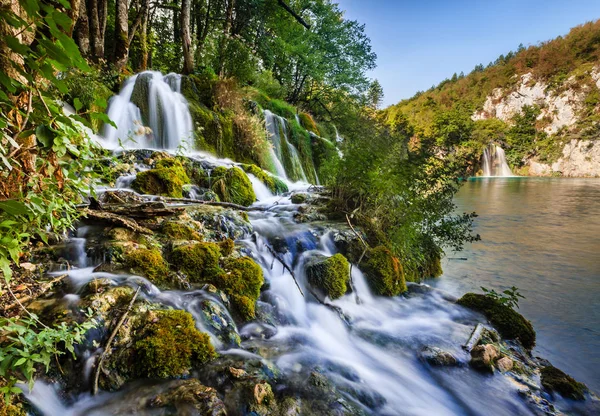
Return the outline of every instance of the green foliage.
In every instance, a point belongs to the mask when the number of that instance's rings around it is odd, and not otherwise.
[[[514,309],[514,308],[518,308],[519,297],[523,299],[526,298],[520,294],[517,287],[514,286],[509,289],[505,290],[501,293],[497,293],[495,290],[482,287],[481,288],[485,295],[493,299],[502,305],[504,305]]]
[[[375,109],[379,109],[382,103],[384,96],[384,92],[382,87],[378,80],[374,80],[369,86],[367,93],[368,104],[371,108]]]
[[[540,111],[539,107],[535,106],[524,106],[519,113],[515,114],[513,118],[513,124],[506,133],[506,141],[509,146],[506,152],[507,161],[511,166],[520,167],[523,165],[524,159],[532,150],[536,137],[540,134],[536,129],[536,121]]]
[[[170,281],[169,276],[170,275],[168,265],[164,260],[161,253],[158,249],[151,249],[139,248],[124,254],[126,267],[130,268],[132,272],[148,278],[151,282],[160,287],[166,287]]]
[[[383,246],[380,246],[368,251],[364,268],[367,280],[371,288],[377,295],[388,296],[395,296],[407,290],[405,281],[404,270],[398,258],[394,257],[391,251]]]
[[[317,135],[321,135],[316,124],[314,120],[311,115],[305,112],[302,112],[298,114],[299,121],[300,119],[300,124],[304,129]]]
[[[458,304],[474,310],[483,313],[486,317],[499,332],[504,337],[508,339],[518,339],[524,347],[530,350],[535,346],[536,339],[536,335],[531,323],[509,306],[491,296],[472,293],[468,293],[458,300]]]
[[[166,378],[182,376],[188,373],[194,363],[202,364],[216,357],[216,353],[210,341],[209,335],[196,330],[194,319],[188,312],[179,310],[156,311],[157,322],[152,322],[144,328],[144,336],[135,343],[135,354],[138,376],[153,378]]]
[[[546,366],[541,369],[541,382],[543,387],[550,392],[556,392],[565,398],[575,400],[585,400],[585,394],[588,390],[584,384],[577,381],[556,367],[550,366]]]
[[[42,324],[34,314],[18,318],[8,318],[0,317],[0,332],[2,341],[0,343],[0,377],[7,378],[8,384],[0,388],[0,392],[4,394],[5,400],[9,401],[10,395],[21,393],[21,389],[13,385],[18,381],[25,381],[29,383],[29,388],[33,387],[36,373],[41,368],[48,372],[51,362],[59,356],[69,353],[75,358],[74,346],[83,341],[86,332],[97,325],[96,321],[88,315],[89,320],[81,324],[75,323],[69,327],[64,321],[54,327],[49,327]]]
[[[343,255],[338,253],[333,256],[324,259],[319,257],[307,265],[307,279],[310,284],[322,290],[330,299],[334,300],[342,296],[347,292],[350,279],[350,264]]]
[[[190,182],[185,170],[179,160],[173,159],[164,159],[157,162],[156,168],[138,173],[132,184],[133,188],[142,193],[154,195],[161,195],[178,198],[182,198],[182,189],[184,185]]]
[[[211,173],[211,178],[212,184],[211,188],[219,197],[221,201],[234,203],[240,205],[249,206],[257,200],[251,183],[244,171],[237,167],[233,167],[228,169],[224,167],[216,167]]]
[[[288,186],[282,181],[278,178],[266,172],[255,165],[250,165],[246,164],[241,166],[246,172],[253,175],[259,179],[273,194],[279,195],[285,193],[289,191]]]

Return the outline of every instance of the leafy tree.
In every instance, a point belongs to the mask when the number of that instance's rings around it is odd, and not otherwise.
[[[382,87],[378,80],[374,80],[370,85],[367,92],[368,104],[374,109],[379,109],[382,103],[384,96],[384,92]]]

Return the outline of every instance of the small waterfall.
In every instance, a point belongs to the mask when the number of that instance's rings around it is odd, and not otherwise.
[[[289,142],[288,135],[288,128],[286,119],[274,114],[268,110],[264,110],[266,126],[270,140],[273,146],[272,153],[274,160],[277,175],[287,179],[308,181],[302,165],[297,149]]]
[[[192,118],[185,99],[181,92],[181,76],[176,74],[170,74],[163,76],[160,72],[148,71],[136,75],[128,79],[123,86],[119,94],[111,98],[108,110],[108,117],[116,124],[117,128],[108,124],[104,126],[103,136],[106,148],[143,148],[176,149],[185,142],[189,142],[193,136],[193,127]]]
[[[267,187],[264,183],[260,181],[257,177],[247,172],[247,175],[252,184],[258,202],[260,202],[271,199],[274,195]]]
[[[484,149],[482,157],[482,164],[483,176],[488,177],[507,177],[514,176],[511,171],[506,161],[505,152],[501,147],[493,144],[491,144]]]

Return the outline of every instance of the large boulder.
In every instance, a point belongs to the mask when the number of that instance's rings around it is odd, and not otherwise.
[[[366,257],[366,261],[362,267],[367,279],[369,285],[375,294],[385,296],[397,296],[407,290],[403,268],[398,258],[395,257],[390,250],[383,246],[379,246],[375,248],[368,250]]]
[[[555,392],[566,398],[576,400],[585,400],[585,395],[583,394],[587,391],[587,387],[584,384],[577,381],[556,367],[550,366],[546,366],[541,369],[541,382],[543,387],[550,392]]]
[[[511,308],[488,296],[474,293],[468,293],[458,300],[458,304],[474,310],[484,314],[505,339],[518,339],[526,349],[530,350],[535,346],[536,336],[535,332],[531,323],[520,314]]]
[[[475,368],[482,371],[490,372],[494,372],[494,365],[499,356],[499,350],[495,345],[491,344],[487,344],[483,345],[477,345],[471,352],[471,359],[470,364]]]
[[[228,168],[224,167],[217,167],[211,172],[210,179],[210,187],[219,197],[221,201],[245,206],[249,206],[256,201],[256,196],[251,182],[243,170],[237,167]]]
[[[173,159],[163,159],[156,162],[156,168],[138,173],[135,179],[132,183],[132,187],[137,191],[145,194],[158,195],[179,198],[183,197],[182,191],[184,185],[189,183],[190,180],[180,161]]]

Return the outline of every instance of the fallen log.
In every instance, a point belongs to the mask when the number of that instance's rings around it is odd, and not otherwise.
[[[152,231],[147,228],[141,226],[134,220],[130,218],[110,212],[104,211],[98,211],[87,209],[83,211],[85,217],[84,220],[91,220],[97,222],[101,222],[111,224],[119,227],[123,227],[131,230],[132,231],[144,234],[152,234]]]
[[[478,323],[472,332],[467,342],[463,347],[467,352],[470,352],[478,343],[482,336],[483,332],[485,328],[481,323]]]

